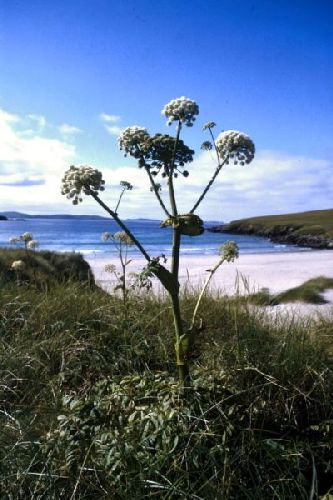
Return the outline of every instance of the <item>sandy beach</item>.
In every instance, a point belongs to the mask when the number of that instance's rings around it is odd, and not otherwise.
[[[224,263],[216,273],[211,283],[211,288],[232,296],[238,291],[242,293],[253,292],[265,287],[269,289],[273,294],[301,284],[305,281],[318,276],[324,276],[333,278],[333,251],[307,251],[264,254],[248,254],[242,255],[233,263]],[[180,263],[180,282],[182,286],[188,286],[196,288],[202,284],[207,276],[207,270],[214,266],[218,260],[218,256],[181,256]],[[103,257],[95,256],[86,259],[92,267],[95,277],[102,287],[106,289],[110,286],[111,275],[105,271],[105,264],[114,264],[119,270],[119,260],[113,256]],[[145,264],[145,260],[139,257],[134,259],[128,267],[129,272],[139,272]],[[157,282],[155,289],[160,289]]]
[[[224,263],[215,274],[210,285],[211,290],[228,295],[253,293],[263,288],[268,288],[271,293],[277,293],[300,285],[311,278],[322,276],[333,278],[333,251],[307,251],[266,254],[248,254],[242,255],[233,263]],[[190,289],[199,289],[207,277],[207,270],[214,266],[218,260],[218,256],[181,256],[180,263],[180,274],[179,279],[181,286]],[[333,317],[333,290],[328,290],[323,294],[328,304],[314,305],[300,303],[286,304],[265,308],[269,315],[285,315],[304,317]],[[112,292],[115,283],[111,274],[105,271],[105,264],[114,264],[119,270],[119,260],[113,256],[105,257],[95,256],[86,259],[92,267],[96,279],[99,285],[108,292]],[[146,263],[144,259],[138,257],[133,260],[128,267],[128,273],[139,272]],[[153,284],[154,292],[163,293],[163,289],[156,278]]]

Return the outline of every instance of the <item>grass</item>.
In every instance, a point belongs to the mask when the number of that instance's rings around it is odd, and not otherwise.
[[[251,303],[262,306],[269,305],[276,305],[285,303],[300,302],[311,304],[323,304],[327,303],[322,293],[329,289],[333,289],[333,279],[321,276],[308,280],[301,285],[290,289],[275,295],[269,293],[269,289],[265,288],[254,294],[249,295],[248,299]]]
[[[254,217],[232,221],[227,226],[230,230],[237,229],[241,224],[250,225],[256,227],[265,228],[272,230],[287,226],[294,229],[297,235],[301,236],[310,235],[321,235],[325,234],[331,237],[333,236],[333,209],[328,209],[326,210],[320,210],[297,213],[278,215],[273,215]]]
[[[333,403],[333,325],[328,320],[271,324],[263,320],[261,312],[251,313],[247,303],[231,301],[223,297],[205,295],[200,311],[204,326],[192,353],[192,386],[186,398],[180,398],[174,376],[172,314],[167,300],[150,296],[131,295],[126,312],[118,298],[78,280],[56,281],[48,288],[3,279],[0,297],[0,488],[3,498],[16,499],[40,498],[105,499],[155,498],[172,499],[309,499],[325,494],[333,487]],[[185,321],[189,322],[197,294],[188,292],[181,297]]]

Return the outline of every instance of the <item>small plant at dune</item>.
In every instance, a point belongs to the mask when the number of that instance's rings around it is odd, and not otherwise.
[[[28,250],[34,250],[39,246],[39,242],[36,240],[34,240],[32,233],[28,232],[26,232],[22,234],[21,235],[12,237],[8,240],[10,244],[18,245],[23,244],[25,249]]]
[[[124,306],[126,306],[127,298],[129,292],[129,288],[127,282],[127,269],[128,265],[133,261],[128,258],[128,251],[130,247],[134,245],[134,243],[130,236],[124,231],[120,231],[113,234],[106,232],[102,233],[102,240],[106,242],[111,241],[114,245],[117,251],[120,263],[121,271],[118,271],[115,265],[111,264],[107,264],[105,267],[105,271],[110,273],[114,275],[118,283],[113,290],[121,290]]]
[[[208,269],[207,272],[209,273],[202,288],[195,306],[192,317],[191,325],[189,330],[192,332],[195,327],[195,320],[203,297],[209,286],[210,282],[214,275],[221,265],[225,262],[232,262],[239,257],[239,248],[237,244],[233,241],[226,241],[219,249],[220,258],[216,264],[212,269]]]
[[[125,156],[129,155],[137,161],[138,167],[146,173],[150,183],[150,187],[166,217],[161,227],[171,226],[172,230],[172,252],[170,268],[165,267],[159,258],[150,255],[118,214],[119,201],[114,210],[104,203],[99,194],[106,187],[100,171],[88,165],[72,166],[66,171],[62,180],[62,193],[75,204],[81,203],[83,194],[92,196],[101,207],[112,217],[141,253],[147,261],[146,274],[152,274],[157,277],[170,296],[173,312],[176,339],[175,344],[175,351],[180,383],[184,386],[189,376],[189,356],[192,331],[185,327],[180,306],[179,261],[182,235],[199,236],[204,232],[203,221],[196,212],[223,167],[231,162],[242,165],[248,164],[254,159],[255,147],[249,136],[239,131],[230,130],[221,132],[216,139],[213,132],[216,123],[211,121],[204,125],[203,130],[208,132],[210,138],[201,145],[203,150],[215,150],[216,166],[209,181],[191,208],[187,213],[179,213],[175,189],[176,179],[180,176],[187,178],[190,174],[186,167],[193,161],[194,151],[187,146],[180,137],[183,127],[192,127],[199,113],[199,107],[196,102],[186,97],[181,97],[170,101],[161,112],[167,119],[169,125],[176,124],[176,136],[158,133],[150,135],[145,127],[137,126],[128,127],[119,136],[118,143]],[[166,182],[166,190],[168,194],[168,203],[162,198],[161,183],[156,181],[158,176]],[[128,188],[124,185],[124,191]]]
[[[17,284],[20,284],[20,279],[21,281],[22,274],[25,270],[26,269],[26,265],[24,261],[22,260],[16,260],[12,262],[10,269],[14,272],[15,272]]]

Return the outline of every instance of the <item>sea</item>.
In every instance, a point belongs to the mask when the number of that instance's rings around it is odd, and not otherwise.
[[[61,252],[78,252],[87,257],[101,257],[116,253],[115,247],[111,241],[106,242],[102,240],[101,235],[105,232],[115,233],[120,229],[114,221],[105,219],[92,220],[80,219],[33,219],[0,221],[0,247],[13,247],[8,240],[25,232],[31,232],[34,239],[39,242],[39,249]],[[218,223],[210,220],[205,224],[206,230],[202,235],[194,237],[182,236],[181,254],[189,256],[217,255],[219,247],[228,240],[233,240],[238,244],[241,254],[275,253],[280,252],[301,251],[300,247],[273,243],[266,238],[255,236],[211,232],[206,229]],[[125,222],[150,255],[155,256],[164,255],[169,256],[171,252],[172,232],[170,228],[160,228],[160,220],[132,219]],[[140,252],[135,247],[131,247],[129,252],[135,256]]]

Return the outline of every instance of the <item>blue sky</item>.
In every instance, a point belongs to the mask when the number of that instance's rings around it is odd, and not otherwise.
[[[131,1],[90,0],[78,1],[20,1],[0,3],[0,210],[17,208],[31,213],[44,212],[101,213],[89,199],[76,208],[60,196],[58,187],[63,172],[70,163],[89,163],[101,169],[110,187],[104,197],[110,204],[117,194],[117,183],[128,176],[135,186],[123,207],[124,217],[158,215],[158,207],[150,196],[147,181],[131,160],[123,158],[116,146],[116,136],[122,128],[134,124],[146,126],[150,132],[174,133],[173,128],[167,128],[159,111],[170,99],[184,95],[197,101],[201,110],[195,128],[185,131],[184,140],[198,152],[189,178],[178,185],[184,212],[211,173],[213,165],[208,155],[200,152],[200,144],[205,138],[201,124],[213,119],[218,125],[216,130],[235,129],[248,133],[256,143],[257,156],[253,164],[243,168],[227,168],[199,213],[206,218],[229,219],[251,215],[332,207],[333,190],[332,172],[333,160],[333,2],[329,0],[249,0],[217,1],[207,0]]]

